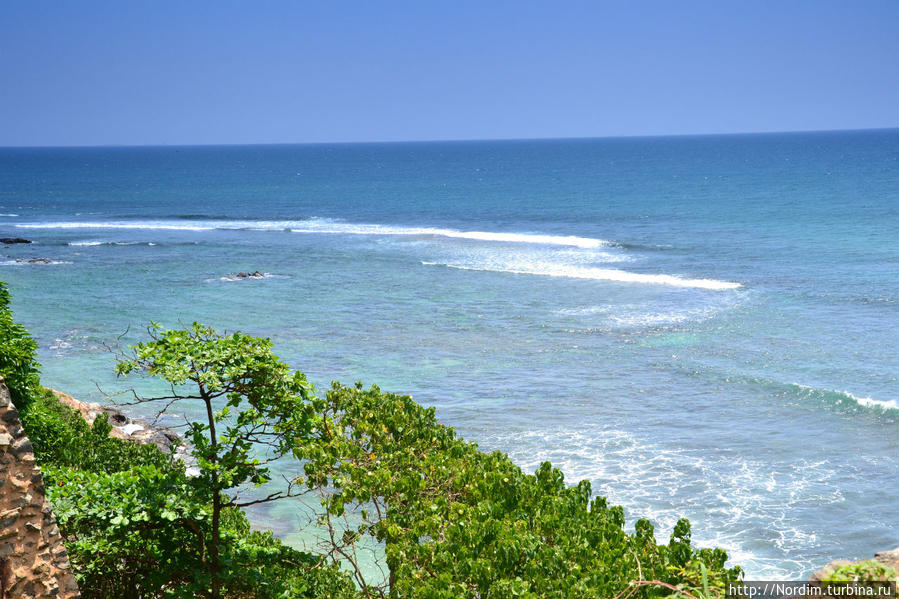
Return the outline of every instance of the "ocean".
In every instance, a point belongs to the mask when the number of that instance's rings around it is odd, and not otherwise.
[[[38,340],[45,384],[97,402],[133,383],[116,379],[104,344],[135,342],[150,319],[172,327],[195,321],[272,338],[277,353],[324,391],[331,381],[374,383],[436,408],[439,419],[485,450],[503,450],[527,471],[550,459],[572,483],[589,478],[596,492],[625,507],[628,524],[647,516],[665,541],[679,516],[691,519],[695,545],[724,547],[751,579],[798,579],[835,558],[866,558],[899,542],[899,130],[609,139],[266,146],[0,149],[0,236],[29,238],[35,243],[0,248],[0,278],[10,284],[15,315]],[[284,504],[274,512],[255,512],[253,519],[300,543],[303,519]],[[266,273],[264,278],[234,279],[240,271]]]

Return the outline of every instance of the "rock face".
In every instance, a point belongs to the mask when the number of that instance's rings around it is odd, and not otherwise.
[[[113,406],[105,406],[98,403],[80,401],[65,393],[56,390],[50,389],[60,402],[78,411],[89,424],[93,424],[96,417],[102,413],[107,414],[109,423],[112,427],[111,436],[141,444],[155,443],[163,452],[177,454],[182,444],[182,439],[177,433],[164,427],[131,418]]]
[[[837,560],[830,563],[813,573],[810,579],[813,582],[819,582],[831,574],[840,566],[851,565],[861,563],[857,561]],[[899,547],[892,550],[875,553],[874,560],[875,560],[895,570],[899,571]]]
[[[80,597],[62,537],[56,524],[51,507],[47,501],[41,473],[36,465],[31,444],[24,432],[16,409],[12,403],[5,383],[0,377],[0,599],[41,599],[45,598],[70,599]]]
[[[105,413],[111,426],[110,436],[139,444],[154,444],[164,452],[183,462],[187,466],[186,473],[190,476],[197,476],[200,472],[196,466],[196,460],[190,453],[191,447],[178,433],[171,429],[161,426],[154,422],[148,422],[131,418],[114,406],[103,405],[93,402],[80,401],[65,393],[53,389],[49,389],[61,403],[79,412],[88,424],[92,424],[99,414]]]
[[[880,552],[875,554],[875,559],[879,561],[887,566],[899,571],[899,547],[892,550]]]

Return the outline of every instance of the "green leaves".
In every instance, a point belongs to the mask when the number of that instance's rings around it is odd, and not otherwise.
[[[436,421],[434,409],[375,387],[333,385],[325,397],[318,397],[302,373],[293,371],[272,353],[272,342],[240,333],[222,334],[197,323],[186,329],[168,330],[153,322],[148,329],[149,339],[121,355],[115,369],[122,376],[140,373],[165,379],[173,388],[167,402],[194,402],[206,408],[206,419],[188,424],[186,435],[199,476],[192,477],[154,446],[138,446],[109,437],[110,426],[102,416],[91,426],[39,388],[34,341],[10,317],[6,288],[0,283],[0,370],[12,389],[45,479],[84,597],[213,597],[275,599],[303,597],[480,598],[607,598],[628,590],[628,597],[664,597],[674,590],[709,597],[740,576],[739,568],[727,569],[724,550],[692,548],[689,521],[679,521],[667,545],[657,543],[651,522],[638,519],[633,534],[626,533],[624,510],[593,494],[588,481],[568,486],[561,471],[547,462],[528,475],[501,452],[485,453]],[[252,531],[236,497],[240,486],[265,484],[270,478],[269,463],[279,459],[298,459],[296,482],[321,495],[321,523],[330,534],[330,546],[319,556],[288,548],[267,532]],[[383,580],[372,578],[357,556],[380,548],[389,570]],[[291,488],[268,497],[270,501],[295,494]],[[638,579],[663,583],[627,586]],[[354,587],[340,566],[353,572]]]
[[[41,464],[51,464],[57,467],[69,467],[77,469],[111,473],[141,465],[153,465],[160,467],[180,468],[180,465],[171,465],[171,459],[154,445],[139,445],[109,436],[111,428],[105,413],[98,415],[91,427],[78,412],[60,403],[50,391],[41,388],[30,396],[26,406],[19,414],[33,446],[36,459]]]
[[[12,400],[18,409],[23,410],[34,394],[40,392],[39,377],[39,365],[36,360],[37,344],[33,341],[25,328],[14,321],[9,305],[10,296],[5,283],[0,282],[0,372],[9,388]]]
[[[163,467],[141,466],[112,473],[45,467],[48,495],[53,504],[58,523],[64,532],[83,596],[124,596],[129,585],[138,584],[148,598],[162,592],[162,584],[174,589],[195,591],[208,583],[195,573],[202,567],[202,552],[197,550],[196,531],[205,528],[210,511],[182,472]]]
[[[187,432],[192,456],[199,473],[189,484],[198,501],[210,508],[209,521],[197,539],[204,557],[201,570],[209,577],[210,585],[204,593],[215,599],[222,596],[222,587],[237,576],[226,558],[231,547],[227,532],[221,527],[222,514],[230,507],[240,507],[236,498],[241,485],[263,485],[270,480],[268,463],[290,456],[297,445],[304,443],[321,420],[314,411],[313,390],[302,373],[294,372],[271,352],[271,341],[239,333],[222,334],[196,322],[188,329],[168,330],[153,322],[148,329],[150,340],[134,346],[129,354],[121,355],[117,367],[119,375],[141,372],[168,380],[173,390],[169,397],[146,398],[141,401],[195,402],[205,407],[205,421],[189,423]],[[177,510],[167,509],[153,516],[164,521],[182,520]],[[250,503],[273,501],[291,495],[289,488]]]
[[[624,510],[592,495],[589,481],[567,486],[561,471],[544,462],[532,476],[524,473],[502,453],[485,454],[436,421],[433,409],[425,409],[406,397],[334,383],[326,398],[320,434],[295,450],[305,461],[306,484],[324,494],[323,506],[328,512],[322,521],[336,529],[334,517],[353,514],[333,538],[336,551],[352,556],[352,545],[367,537],[384,543],[386,559],[391,571],[390,591],[400,597],[613,597],[639,577],[691,582],[700,565],[709,569],[708,583],[737,578],[739,570],[724,570],[725,552],[695,551],[690,546],[689,522],[680,521],[669,545],[657,545],[650,522],[638,520],[634,536],[624,533]],[[380,583],[357,575],[357,584],[374,592],[380,591]]]
[[[351,582],[333,565],[322,564],[319,557],[287,547],[268,533],[253,531],[241,510],[223,505],[221,490],[243,482],[260,485],[268,479],[266,467],[254,448],[255,439],[263,439],[277,453],[291,452],[295,441],[314,428],[311,387],[301,373],[293,373],[270,352],[270,342],[241,335],[221,336],[199,324],[186,331],[163,331],[159,325],[151,324],[151,341],[137,347],[129,359],[120,360],[116,370],[123,376],[139,370],[162,376],[174,384],[204,385],[178,399],[189,401],[205,396],[216,405],[211,423],[192,423],[187,433],[197,462],[205,465],[200,477],[185,477],[184,466],[152,445],[138,445],[108,436],[111,428],[105,416],[98,417],[92,426],[40,386],[34,354],[36,346],[26,331],[12,320],[5,286],[0,282],[0,371],[10,386],[39,465],[84,598],[139,597],[146,599],[195,598],[218,593],[231,599],[348,598],[357,596]],[[211,557],[214,537],[218,568],[213,571]],[[210,436],[211,425],[219,425],[218,435]]]

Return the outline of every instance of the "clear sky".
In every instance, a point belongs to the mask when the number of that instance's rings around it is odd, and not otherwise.
[[[95,1],[4,0],[0,9],[0,145],[195,144],[612,136],[899,127],[899,0],[542,1],[438,0],[388,1],[214,0]]]

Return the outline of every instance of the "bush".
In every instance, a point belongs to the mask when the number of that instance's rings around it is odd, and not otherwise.
[[[181,462],[172,462],[170,456],[161,451],[155,444],[140,445],[110,436],[111,427],[106,414],[99,414],[92,425],[86,422],[79,412],[63,404],[47,389],[41,388],[33,394],[20,414],[23,425],[34,447],[35,457],[39,464],[59,468],[64,467],[93,472],[113,473],[144,465],[151,465],[161,468],[183,469]]]
[[[881,581],[886,582],[899,582],[899,573],[893,568],[874,559],[869,559],[857,563],[842,565],[837,567],[829,574],[823,578],[823,582],[828,583],[871,582]]]
[[[30,399],[39,390],[39,366],[36,360],[37,345],[23,326],[15,322],[9,305],[10,297],[6,284],[0,281],[0,372],[5,380],[10,392],[13,403],[21,410],[25,407]]]
[[[697,572],[719,589],[742,574],[739,568],[725,569],[726,553],[721,550],[694,550],[690,544],[690,523],[681,519],[667,544],[657,544],[649,521],[637,520],[634,534],[625,533],[623,508],[609,505],[603,497],[592,498],[589,481],[567,487],[561,471],[544,462],[533,475],[524,474],[504,453],[481,453],[475,445],[456,437],[453,430],[436,422],[433,409],[423,408],[407,397],[335,383],[318,407],[325,416],[318,438],[297,449],[304,460],[308,486],[323,495],[321,523],[331,531],[332,552],[353,564],[356,544],[367,538],[383,544],[390,575],[387,581],[369,581],[355,568],[357,584],[373,593],[404,597],[454,598],[521,597],[614,597],[636,580],[657,580],[683,589],[695,585]],[[639,590],[642,596],[663,596],[671,590],[648,586]]]

